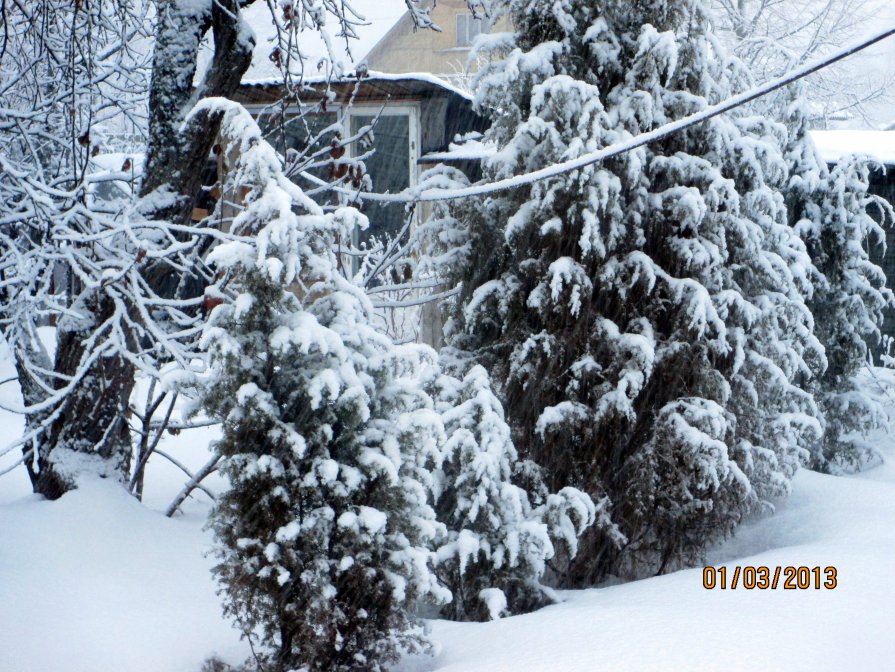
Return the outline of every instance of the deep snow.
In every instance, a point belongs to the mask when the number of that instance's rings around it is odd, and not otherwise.
[[[882,431],[873,440],[887,458],[887,463],[856,477],[834,477],[801,471],[794,480],[794,491],[774,515],[744,524],[735,538],[713,550],[709,561],[728,565],[834,565],[839,571],[835,590],[704,590],[701,568],[604,588],[561,593],[565,602],[532,614],[484,624],[431,623],[440,651],[436,657],[404,660],[399,672],[501,672],[665,670],[850,671],[890,669],[895,655],[895,585],[888,574],[895,566],[895,443]],[[202,555],[211,538],[201,529],[209,500],[199,493],[173,521],[160,513],[183,484],[183,475],[159,460],[150,463],[145,506],[138,503],[107,482],[95,481],[53,503],[30,495],[23,468],[0,478],[0,672],[198,672],[203,660],[212,653],[235,662],[247,656],[249,650],[222,616],[209,571],[214,559]],[[213,430],[203,429],[165,438],[166,449],[194,467],[203,463]],[[895,409],[895,373],[876,370],[887,391],[868,374],[863,381]],[[13,440],[21,428],[20,419],[0,410],[0,438]],[[18,402],[13,383],[0,387],[0,404]],[[10,375],[6,354],[0,351],[0,380]]]

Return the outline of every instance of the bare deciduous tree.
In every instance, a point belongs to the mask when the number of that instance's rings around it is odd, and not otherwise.
[[[756,77],[764,81],[844,46],[857,39],[879,13],[880,7],[871,0],[713,0],[716,20],[738,55],[751,67]],[[812,105],[813,124],[823,126],[835,118],[859,117],[866,123],[873,123],[871,104],[887,101],[894,80],[893,76],[863,71],[859,64],[871,57],[860,55],[848,63],[827,69],[807,81],[806,93]]]
[[[120,480],[139,494],[145,465],[171,416],[172,396],[194,370],[203,315],[203,288],[214,281],[202,258],[210,243],[230,235],[191,217],[221,118],[208,108],[189,114],[200,98],[232,96],[252,59],[253,36],[242,16],[247,0],[154,0],[38,0],[0,0],[0,327],[0,334],[13,352],[26,422],[26,433],[0,453],[20,449],[35,491],[53,499],[76,485],[78,472],[88,469]],[[322,32],[333,64],[340,44],[332,34],[348,43],[365,20],[344,3],[268,3],[278,30],[279,66],[290,93],[302,91],[303,57],[298,48],[302,31]],[[136,177],[130,157],[116,170],[97,175],[96,156],[123,145],[146,160]],[[208,33],[214,42],[211,63],[196,86],[199,45]],[[136,376],[157,380],[143,405],[132,400]],[[37,332],[40,324],[56,324],[56,353],[51,356]],[[109,202],[98,197],[100,182],[121,186],[119,198]],[[429,28],[428,11],[407,0],[417,25]]]

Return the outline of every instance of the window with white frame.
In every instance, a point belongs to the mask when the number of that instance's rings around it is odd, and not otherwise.
[[[466,47],[471,46],[475,39],[480,34],[490,32],[490,25],[486,19],[476,17],[471,14],[460,14],[456,16],[457,38],[457,47]]]
[[[388,107],[384,109],[353,109],[349,114],[348,130],[351,137],[357,136],[365,127],[370,130],[352,145],[352,156],[362,158],[374,192],[396,194],[415,184],[415,176],[417,145],[417,128],[415,110],[410,107]],[[363,209],[370,222],[370,229],[360,234],[360,242],[364,242],[373,237],[383,240],[397,238],[406,221],[405,209],[402,204],[377,202],[364,203]]]

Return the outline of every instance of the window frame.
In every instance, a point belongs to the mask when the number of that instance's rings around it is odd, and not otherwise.
[[[352,105],[346,109],[347,113],[342,115],[342,123],[346,139],[352,136],[351,129],[351,119],[356,116],[374,117],[381,116],[408,116],[409,149],[408,164],[408,183],[409,189],[417,186],[420,172],[418,162],[420,154],[419,150],[421,143],[420,110],[420,102],[403,102],[395,105],[372,104],[364,103]],[[414,231],[419,224],[419,212],[417,207],[411,219],[410,232]],[[357,150],[357,143],[350,143],[348,147],[349,157],[356,158],[359,154]],[[356,228],[351,239],[356,246],[359,242],[360,231]],[[373,190],[377,190],[374,183]],[[389,207],[398,207],[396,204]]]
[[[482,34],[489,34],[491,29],[491,24],[487,17],[477,17],[470,13],[462,13],[456,14],[456,47],[465,48],[471,48],[476,38]],[[474,24],[478,26],[478,31],[474,34],[470,36],[471,28]],[[478,24],[473,23],[478,21]]]
[[[408,184],[410,188],[417,186],[420,173],[419,162],[421,142],[421,103],[416,101],[407,101],[396,104],[362,103],[349,105],[337,104],[330,105],[327,111],[335,114],[342,129],[343,139],[352,137],[351,129],[352,119],[357,116],[371,117],[384,116],[408,116]],[[273,106],[269,104],[255,103],[244,106],[256,121],[267,110],[271,110]],[[359,154],[356,141],[346,145],[349,157],[356,158]],[[303,108],[297,105],[290,105],[285,110],[285,115],[300,114]],[[419,224],[419,207],[412,216],[410,231],[414,231]],[[360,231],[356,229],[352,234],[353,243],[358,244]],[[352,259],[352,268],[357,261]]]
[[[368,103],[363,103],[346,106],[339,104],[332,104],[327,111],[335,114],[342,128],[343,138],[351,138],[351,118],[357,116],[408,116],[409,148],[409,187],[417,186],[419,176],[418,161],[420,156],[421,136],[420,113],[420,103],[415,101],[407,101],[395,105]],[[260,103],[254,103],[243,106],[255,120],[273,106]],[[285,109],[285,115],[299,115],[302,111],[302,107],[291,105]],[[351,143],[346,147],[351,158],[358,156],[356,143]]]
[[[286,115],[297,116],[304,112],[311,111],[318,105],[314,104],[310,104],[303,106],[293,104],[286,107],[285,111],[281,110],[276,102],[272,104],[258,103],[243,104],[243,106],[256,123],[263,114],[278,114],[282,112]],[[327,114],[335,114],[337,122],[342,126],[344,135],[345,129],[343,105],[339,104],[332,104],[326,111]]]
[[[374,117],[381,116],[408,116],[409,150],[409,178],[408,183],[411,188],[416,186],[418,182],[418,170],[419,148],[421,140],[421,132],[419,120],[420,110],[420,103],[410,102],[395,105],[359,104],[352,105],[342,117],[342,124],[345,137],[351,137],[351,117],[360,116]],[[348,145],[349,157],[354,158],[358,157],[356,142]]]

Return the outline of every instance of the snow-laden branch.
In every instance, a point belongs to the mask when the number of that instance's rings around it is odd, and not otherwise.
[[[405,308],[412,307],[435,301],[439,301],[445,299],[458,295],[460,291],[460,287],[456,287],[443,292],[418,296],[404,300],[390,301],[372,301],[373,308]],[[387,285],[384,289],[390,289]]]
[[[214,453],[207,463],[196,472],[179,493],[166,510],[165,516],[172,517],[194,489],[200,489],[214,501],[214,497],[210,491],[201,484],[203,480],[217,469],[221,457],[218,453]]]

